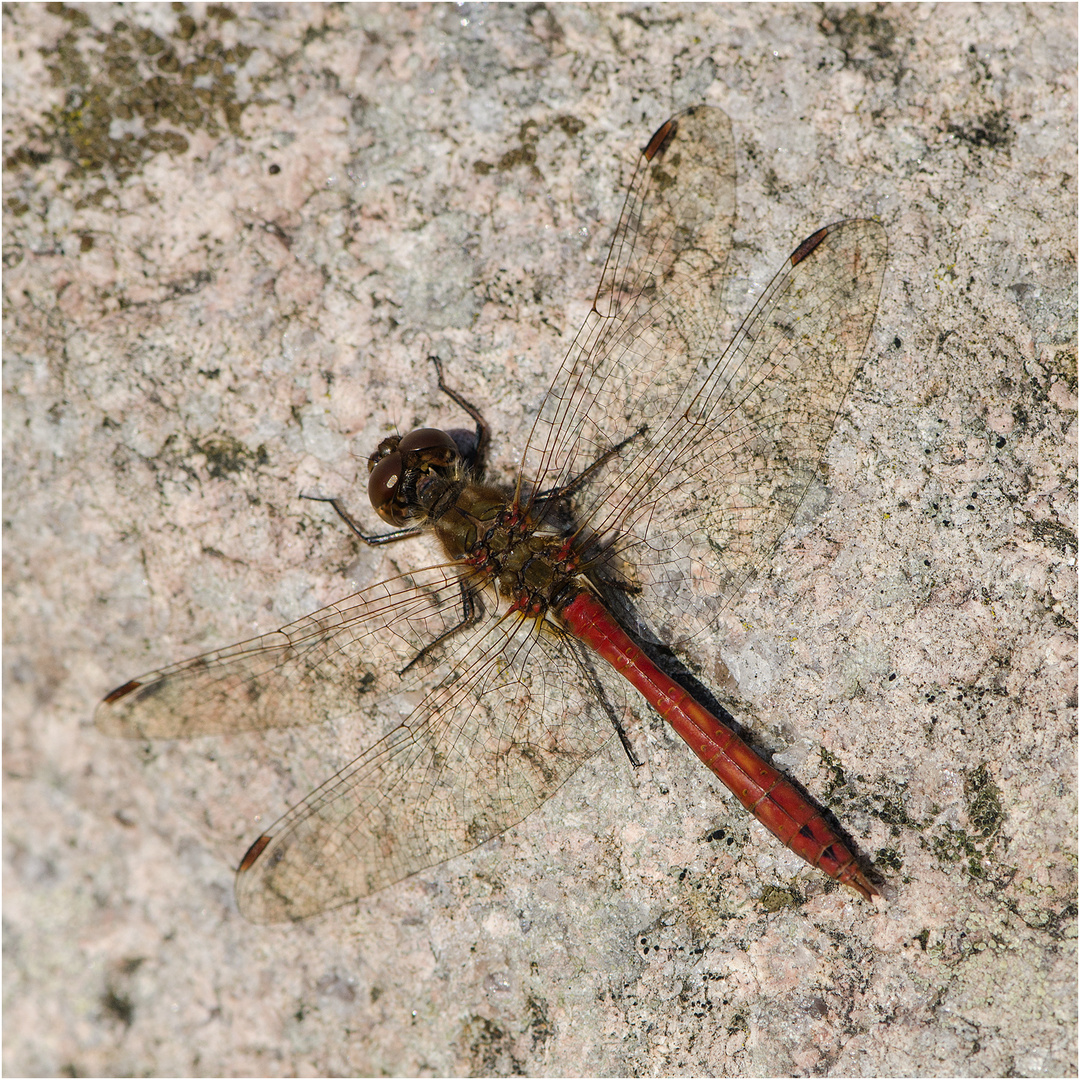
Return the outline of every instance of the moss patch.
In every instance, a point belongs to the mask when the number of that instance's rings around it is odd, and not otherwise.
[[[246,45],[225,46],[215,34],[216,25],[235,16],[221,5],[208,7],[206,19],[199,22],[186,13],[178,13],[174,30],[167,37],[120,19],[107,31],[93,29],[85,12],[54,2],[47,9],[70,25],[54,47],[41,50],[53,84],[64,89],[65,102],[48,113],[26,143],[10,150],[5,163],[8,167],[36,166],[58,157],[71,162],[70,180],[107,171],[120,180],[138,170],[147,159],[160,152],[180,156],[189,148],[188,134],[201,130],[215,136],[227,130],[238,136],[243,103],[236,96],[236,73],[253,51]]]

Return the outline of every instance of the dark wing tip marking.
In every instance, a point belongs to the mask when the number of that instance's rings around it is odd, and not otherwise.
[[[802,241],[790,258],[791,267],[795,266],[813,252],[830,232],[830,227],[826,226],[812,234]]]
[[[662,149],[675,133],[678,127],[678,121],[677,117],[672,117],[658,128],[643,151],[643,156],[650,162]]]
[[[143,684],[138,680],[129,680],[128,682],[116,688],[103,698],[103,704],[112,704],[139,688]]]
[[[237,873],[242,874],[250,870],[259,857],[270,842],[272,838],[269,834],[264,834],[253,843],[245,854],[238,868]]]

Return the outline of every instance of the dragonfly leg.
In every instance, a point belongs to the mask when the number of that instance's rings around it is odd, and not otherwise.
[[[591,652],[586,650],[575,650],[575,659],[584,679],[590,684],[595,699],[601,702],[631,764],[635,768],[640,768],[643,763],[637,756],[635,752],[620,718],[608,699],[591,663]],[[568,640],[574,640],[568,636]]]
[[[476,479],[482,479],[486,466],[486,458],[490,436],[490,430],[478,409],[458,392],[449,386],[445,381],[441,360],[433,355],[428,358],[436,368],[439,388],[444,393],[470,416],[476,424],[476,446],[466,457]]]
[[[418,526],[397,530],[391,533],[380,535],[366,535],[336,497],[309,495],[301,495],[302,498],[312,501],[320,501],[330,504],[339,516],[356,536],[366,544],[370,546],[377,546],[417,536],[422,534],[423,528]]]
[[[613,725],[629,761],[634,768],[640,768],[643,763],[636,755],[631,744],[627,734],[619,718],[612,716]]]
[[[620,454],[625,447],[648,431],[648,425],[641,425],[637,430],[613,447],[606,451],[585,469],[573,477],[566,483],[557,487],[537,494],[536,501],[564,498],[575,493],[596,471],[613,458]]]
[[[398,673],[403,677],[411,668],[429,655],[446,640],[479,621],[483,614],[482,603],[478,601],[476,594],[469,588],[465,580],[461,579],[459,583],[462,606],[462,617],[460,621],[440,634],[434,640],[423,646],[409,662]]]

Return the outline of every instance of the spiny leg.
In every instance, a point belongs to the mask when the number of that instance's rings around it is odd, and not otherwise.
[[[422,648],[398,674],[403,675],[444,641],[464,628],[475,623],[482,613],[478,611],[479,606],[476,597],[462,577],[459,582],[462,605],[462,616],[459,622],[446,630]],[[357,537],[370,546],[377,546],[419,535],[424,531],[419,527],[399,530],[393,533],[377,536],[366,536],[336,498],[331,497],[304,495],[302,498],[329,503]]]
[[[469,463],[476,479],[482,479],[486,466],[486,458],[490,437],[490,430],[477,407],[446,383],[441,360],[435,355],[428,357],[436,369],[439,388],[444,393],[470,416],[476,424],[476,446],[469,456]]]
[[[462,606],[462,618],[456,624],[444,631],[432,641],[422,647],[398,674],[402,676],[414,666],[430,654],[449,638],[479,621],[483,614],[483,606],[476,594],[469,589],[466,581],[463,577],[459,582]]]
[[[312,501],[320,501],[330,504],[339,516],[359,539],[369,546],[378,546],[417,536],[424,531],[422,526],[404,528],[387,534],[367,536],[342,505],[339,499],[332,497],[312,495],[301,495],[302,498]]]
[[[562,498],[573,494],[598,470],[610,460],[620,454],[622,450],[634,440],[644,435],[648,430],[648,425],[641,425],[636,431],[602,454],[586,468],[559,487],[538,493],[535,498],[537,502]]]
[[[593,653],[577,646],[573,651],[574,659],[586,682],[591,686],[594,700],[600,701],[621,743],[631,765],[639,769],[643,764],[637,757],[624,727],[608,698],[592,664]],[[572,636],[566,635],[567,641],[577,645]]]

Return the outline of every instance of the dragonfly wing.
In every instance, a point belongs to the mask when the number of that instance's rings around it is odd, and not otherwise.
[[[633,176],[591,313],[574,341],[545,398],[524,454],[521,475],[536,491],[556,489],[593,464],[614,445],[637,428],[664,424],[682,394],[687,404],[694,393],[687,379],[704,357],[717,355],[716,335],[725,266],[731,246],[735,204],[734,147],[730,122],[721,110],[700,105],[670,119],[657,131],[643,152]]]
[[[578,477],[573,512],[612,559],[612,575],[633,589],[631,606],[673,645],[707,626],[774,548],[814,476],[843,398],[860,364],[875,314],[887,251],[885,232],[875,221],[855,220],[830,225],[803,243],[774,278],[726,350],[718,339],[722,276],[731,240],[734,176],[730,123],[720,110],[699,107],[673,118],[660,128],[643,154],[615,235],[596,301],[542,404],[523,463],[523,484],[535,479],[533,492],[554,490]]]
[[[251,847],[238,872],[236,890],[240,910],[251,921],[266,923],[297,919],[353,901],[483,843],[528,816],[612,736],[611,703],[594,694],[588,678],[582,678],[583,647],[550,627],[514,615],[488,621],[482,630],[450,648],[444,676],[402,724],[294,807]]]
[[[599,533],[617,533],[629,582],[643,586],[635,605],[655,629],[663,629],[673,644],[709,624],[774,549],[816,474],[839,409],[862,359],[877,307],[887,253],[886,233],[876,221],[851,220],[826,227],[804,242],[775,277],[687,407],[647,433],[640,453],[625,456],[584,495],[587,516]]]
[[[374,585],[277,631],[140,676],[111,692],[97,707],[94,723],[104,734],[134,738],[180,738],[309,724],[369,712],[381,699],[429,678],[429,664],[423,663],[400,675],[424,648],[462,620],[461,577],[453,566],[435,566]]]

